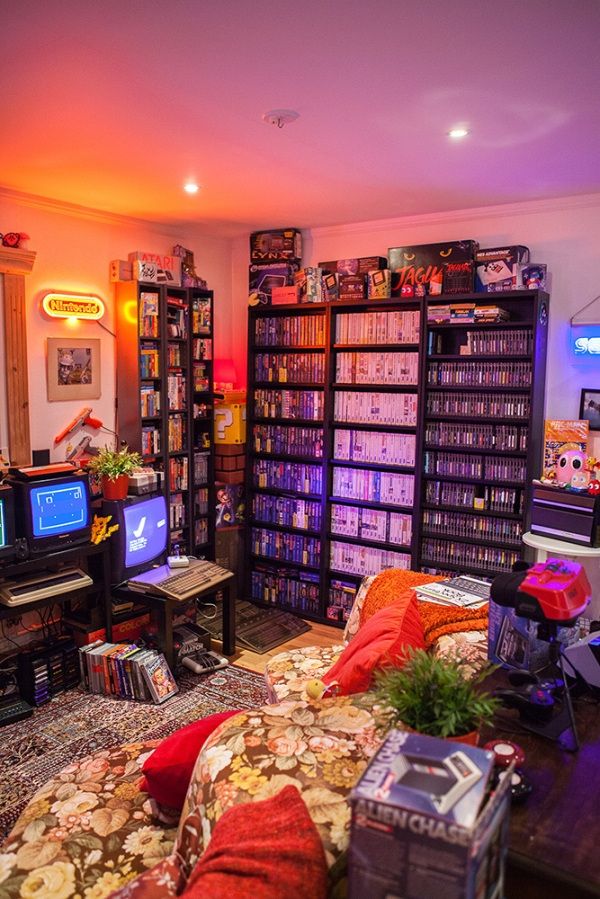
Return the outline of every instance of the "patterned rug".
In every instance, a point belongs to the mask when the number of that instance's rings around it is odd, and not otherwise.
[[[209,675],[196,675],[188,671],[178,677],[180,692],[160,706],[84,693],[74,689],[61,694],[50,702],[36,709],[30,718],[4,727],[0,732],[0,843],[9,832],[25,804],[38,788],[69,763],[90,753],[116,744],[162,738],[197,719],[225,710],[254,708],[266,703],[267,697],[263,676],[242,668],[231,666]]]

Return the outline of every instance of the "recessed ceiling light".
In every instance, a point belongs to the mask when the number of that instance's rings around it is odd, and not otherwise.
[[[187,193],[192,194],[196,194],[199,190],[199,186],[197,183],[189,181],[184,185],[184,189]]]
[[[461,127],[451,129],[447,135],[453,139],[461,139],[465,137],[470,133],[468,129]]]

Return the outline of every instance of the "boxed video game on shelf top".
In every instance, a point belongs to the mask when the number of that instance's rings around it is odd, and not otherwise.
[[[250,235],[249,306],[374,299],[405,298],[473,293],[498,293],[519,289],[547,289],[547,266],[543,263],[531,263],[529,249],[523,245],[483,248],[473,239],[389,248],[387,257],[371,256],[322,261],[316,265],[301,267],[302,240],[300,230],[293,228],[280,230],[256,232]],[[474,307],[457,309],[450,306],[444,319],[474,317]],[[491,304],[488,311],[478,309],[478,317],[484,320],[498,320],[492,316],[503,312]],[[436,310],[438,315],[443,315],[443,310]]]

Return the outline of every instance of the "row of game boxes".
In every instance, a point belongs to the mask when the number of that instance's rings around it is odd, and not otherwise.
[[[155,650],[143,649],[134,644],[104,642],[98,641],[79,649],[79,654],[81,676],[83,687],[93,693],[109,695],[131,700],[161,702],[178,692],[178,687],[163,655]]]

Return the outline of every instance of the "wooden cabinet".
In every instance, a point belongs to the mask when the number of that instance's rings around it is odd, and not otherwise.
[[[145,463],[161,471],[169,513],[170,538],[169,547],[179,546],[182,552],[214,558],[214,470],[212,431],[213,392],[213,339],[212,292],[193,288],[182,288],[137,282],[121,282],[116,285],[117,313],[117,434],[132,448],[141,452]]]

